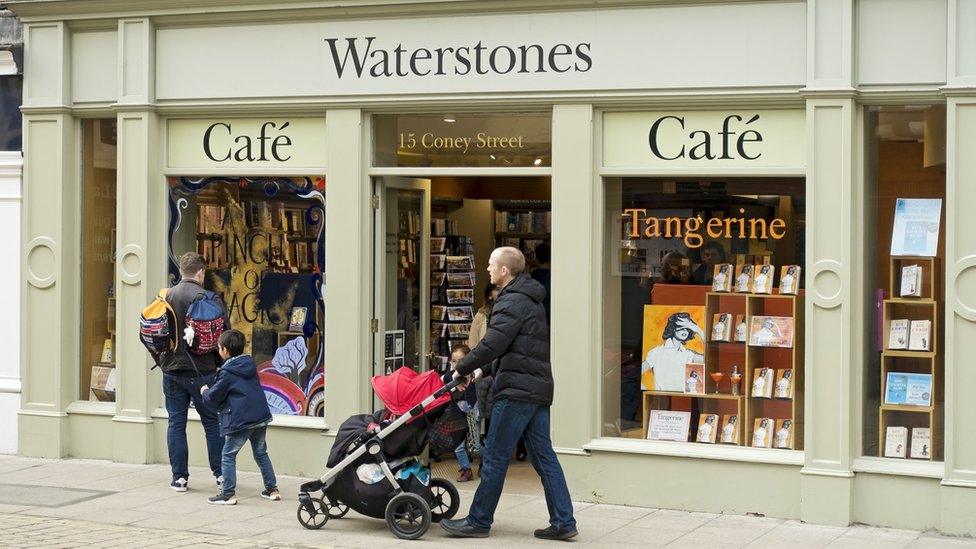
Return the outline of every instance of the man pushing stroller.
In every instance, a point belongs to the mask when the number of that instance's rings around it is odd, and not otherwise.
[[[487,440],[483,453],[481,480],[467,517],[455,520],[443,520],[440,524],[450,535],[458,537],[488,537],[502,489],[511,456],[520,438],[524,437],[530,459],[542,482],[550,514],[550,527],[534,531],[536,538],[566,540],[578,535],[567,484],[550,439],[550,408],[553,396],[553,381],[549,356],[549,340],[546,311],[543,302],[547,292],[544,287],[524,273],[526,259],[517,248],[503,247],[492,251],[487,269],[492,284],[502,289],[492,310],[487,331],[481,342],[456,365],[457,374],[467,376],[479,368],[487,370],[490,364],[494,375],[494,401]]]

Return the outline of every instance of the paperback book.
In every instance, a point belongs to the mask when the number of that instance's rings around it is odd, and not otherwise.
[[[890,321],[888,343],[888,348],[894,350],[906,350],[908,347],[908,336],[910,321],[906,319],[895,319]]]
[[[931,339],[931,320],[913,320],[910,324],[908,350],[919,351],[929,351]]]
[[[892,458],[905,458],[907,454],[907,446],[908,430],[906,427],[894,426],[890,426],[886,428],[885,441],[884,456]]]
[[[932,401],[932,374],[927,374],[889,372],[886,379],[884,403],[892,405],[925,406],[930,406]]]
[[[900,296],[905,297],[921,297],[922,278],[923,276],[921,265],[907,265],[902,268],[900,290]]]
[[[931,459],[931,432],[930,428],[919,428],[912,428],[911,435],[911,440],[910,457],[914,459]]]

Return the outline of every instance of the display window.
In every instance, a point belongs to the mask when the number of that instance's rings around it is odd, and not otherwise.
[[[205,287],[217,293],[223,300],[232,326],[245,333],[248,343],[247,352],[254,357],[269,405],[275,414],[323,416],[325,392],[324,306],[323,293],[325,265],[325,179],[320,177],[288,178],[214,178],[171,177],[169,181],[170,210],[169,255],[170,282],[175,283],[179,277],[176,258],[187,251],[198,251],[208,262]]]
[[[117,149],[116,119],[90,119],[82,121],[82,174],[81,267],[82,303],[80,400],[114,402],[116,394],[115,342],[116,326],[115,275],[116,269]]]
[[[907,460],[942,461],[943,455],[944,376],[944,290],[946,169],[946,110],[944,105],[900,107],[892,106],[865,108],[864,115],[866,163],[865,168],[865,309],[868,335],[865,346],[863,431],[863,453],[868,456]]]
[[[605,194],[603,329],[604,346],[603,436],[635,438],[686,443],[792,450],[803,449],[803,321],[805,234],[805,180],[801,178],[694,178],[675,180],[636,178],[604,178]]]

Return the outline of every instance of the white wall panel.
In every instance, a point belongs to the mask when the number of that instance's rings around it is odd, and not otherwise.
[[[857,51],[858,83],[863,84],[889,84],[944,83],[946,78],[947,0],[860,0],[857,6]]]
[[[72,34],[71,62],[73,68],[72,75],[72,98],[75,103],[115,101],[117,96],[117,70],[118,48],[117,33],[113,31],[101,31],[97,32],[81,32]]]

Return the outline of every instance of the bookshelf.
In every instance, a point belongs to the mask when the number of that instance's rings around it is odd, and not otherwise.
[[[494,232],[496,246],[511,246],[520,249],[526,256],[527,267],[529,271],[538,266],[534,253],[536,246],[543,242],[549,242],[551,237],[552,218],[551,211],[551,202],[547,200],[499,200],[494,203],[495,213]]]
[[[943,456],[944,370],[941,347],[943,328],[942,304],[938,299],[940,292],[939,284],[941,273],[939,261],[937,257],[893,256],[890,260],[889,287],[889,297],[882,302],[883,348],[881,354],[880,377],[879,434],[878,457],[884,457],[888,427],[906,427],[909,431],[908,440],[910,444],[912,429],[929,428],[930,440],[928,461],[941,460]],[[919,374],[931,376],[930,404],[926,406],[887,402],[888,373]],[[891,325],[893,320],[930,321],[929,350],[890,349]],[[916,297],[900,297],[902,268],[915,265],[921,268],[921,295]],[[912,456],[909,450],[905,455]]]

